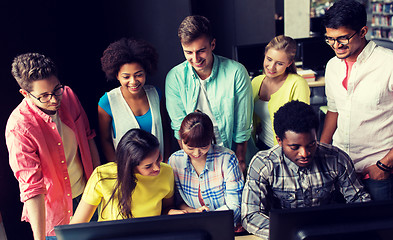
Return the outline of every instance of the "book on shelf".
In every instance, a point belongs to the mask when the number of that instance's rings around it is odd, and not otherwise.
[[[308,69],[306,70],[302,69],[298,69],[297,72],[297,74],[304,78],[306,81],[311,82],[316,80],[316,72],[312,71],[314,70]]]

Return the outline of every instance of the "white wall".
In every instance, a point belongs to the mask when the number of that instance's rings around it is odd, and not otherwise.
[[[284,34],[293,38],[305,38],[310,36],[310,0],[284,0]]]

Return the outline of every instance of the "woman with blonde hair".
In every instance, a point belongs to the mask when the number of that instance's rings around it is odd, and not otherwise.
[[[287,36],[281,35],[273,38],[265,48],[265,55],[263,65],[264,74],[255,77],[252,81],[254,103],[254,121],[256,128],[256,143],[259,149],[267,149],[277,144],[274,131],[272,126],[274,113],[284,104],[293,100],[297,100],[310,104],[310,90],[306,80],[297,74],[295,65],[296,43],[293,39]]]

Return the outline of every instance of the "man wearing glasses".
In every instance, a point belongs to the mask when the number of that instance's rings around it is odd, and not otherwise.
[[[393,166],[393,52],[388,49],[378,46],[374,42],[366,40],[365,36],[368,30],[366,23],[367,17],[365,7],[357,1],[349,0],[342,0],[335,3],[325,14],[324,23],[326,30],[326,41],[335,52],[336,56],[327,63],[325,76],[326,84],[326,93],[328,101],[328,109],[320,142],[332,143],[347,152],[353,161],[357,172],[361,177],[373,200],[380,200],[393,199],[393,179],[391,174]]]
[[[25,97],[9,117],[6,128],[6,141],[9,153],[9,159],[10,165],[19,183],[21,200],[24,204],[22,220],[30,222],[35,240],[41,240],[55,238],[54,226],[69,223],[70,219],[84,189],[86,182],[93,170],[100,162],[98,152],[93,138],[96,134],[90,128],[87,117],[77,97],[69,87],[61,85],[58,79],[55,65],[48,57],[35,53],[28,53],[17,56],[12,63],[12,74],[21,88],[19,92]]]

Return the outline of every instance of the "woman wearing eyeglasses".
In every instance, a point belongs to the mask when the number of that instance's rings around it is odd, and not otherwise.
[[[296,43],[292,38],[281,35],[272,39],[266,47],[263,65],[264,74],[256,77],[252,81],[254,103],[254,121],[256,128],[256,146],[262,150],[267,149],[277,144],[274,131],[272,126],[274,113],[283,105],[288,102],[294,100],[302,101],[309,104],[310,102],[310,90],[306,81],[296,73],[295,59],[296,51]]]
[[[119,81],[120,86],[104,94],[101,98],[98,104],[98,110],[100,134],[103,151],[107,161],[114,161],[115,157],[115,149],[122,136],[129,130],[133,128],[140,128],[151,133],[158,138],[160,145],[160,151],[166,161],[167,158],[164,154],[164,137],[161,118],[161,109],[165,112],[165,107],[161,108],[160,101],[161,94],[156,87],[149,85],[145,85],[147,76],[155,70],[157,65],[158,56],[155,49],[145,41],[123,38],[109,45],[107,49],[105,50],[101,59],[102,69],[105,73],[108,80]],[[165,144],[167,148],[169,144]]]

